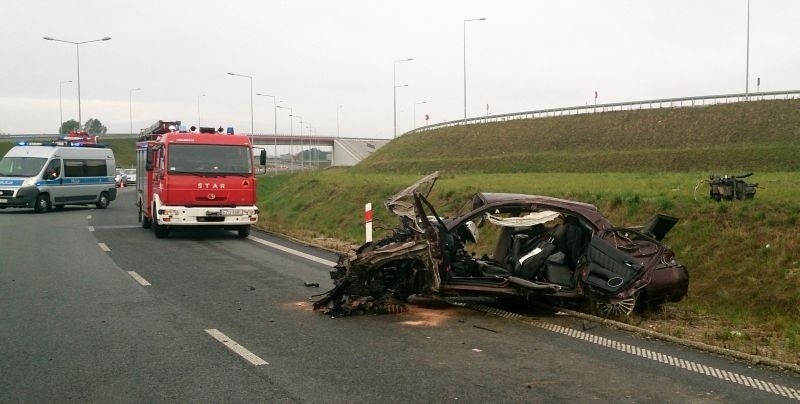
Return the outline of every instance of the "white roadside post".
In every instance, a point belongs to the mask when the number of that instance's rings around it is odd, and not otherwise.
[[[364,213],[365,221],[365,242],[369,243],[373,241],[372,234],[372,223],[373,219],[372,204],[368,202],[365,206],[365,215]]]

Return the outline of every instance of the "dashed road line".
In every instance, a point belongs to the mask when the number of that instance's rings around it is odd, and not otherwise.
[[[313,255],[305,253],[274,243],[256,237],[250,236],[249,239],[266,246],[272,248],[289,253],[302,258],[315,262],[328,266],[332,266],[336,265],[336,262],[317,257]]]
[[[127,271],[128,274],[135,280],[140,284],[143,286],[151,286],[151,284],[137,273],[138,272],[132,271]]]
[[[112,250],[104,243],[98,243],[98,244],[101,249],[102,250],[106,252],[110,252]]]
[[[520,321],[553,332],[630,354],[675,367],[702,374],[722,380],[756,389],[788,398],[800,401],[800,389],[779,385],[742,375],[722,369],[711,367],[695,362],[675,357],[606,338],[581,331],[537,320],[533,320],[521,315],[492,307],[469,302],[468,307],[490,314]]]
[[[237,354],[255,366],[268,365],[268,363],[231,339],[221,332],[216,329],[206,329],[205,332]]]

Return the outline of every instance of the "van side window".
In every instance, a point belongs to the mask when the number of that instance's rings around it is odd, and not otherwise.
[[[107,168],[105,160],[93,159],[64,159],[65,173],[65,177],[103,177],[107,176]]]
[[[54,175],[52,174],[52,178],[56,178],[60,177],[62,169],[61,168],[61,160],[59,159],[54,159],[49,162],[46,172],[46,173],[54,173]]]
[[[50,161],[45,169],[44,174],[44,178],[48,180],[56,179],[60,176],[61,170],[61,160],[56,158]]]

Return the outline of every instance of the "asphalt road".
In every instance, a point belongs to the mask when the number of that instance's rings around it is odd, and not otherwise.
[[[0,402],[303,402],[326,403],[359,402],[549,402],[580,401],[625,402],[800,402],[800,376],[708,354],[546,312],[501,316],[432,301],[420,301],[404,314],[333,319],[310,310],[309,297],[331,286],[326,261],[335,261],[335,255],[253,231],[249,239],[238,239],[234,233],[213,230],[173,231],[167,239],[159,239],[137,224],[133,188],[125,188],[107,210],[78,206],[39,215],[27,210],[0,210]],[[321,288],[305,287],[305,282],[319,283]],[[289,251],[273,248],[276,243]]]

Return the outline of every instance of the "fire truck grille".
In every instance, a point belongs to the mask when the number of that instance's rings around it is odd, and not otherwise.
[[[197,221],[200,222],[222,222],[226,219],[223,217],[197,217]]]

